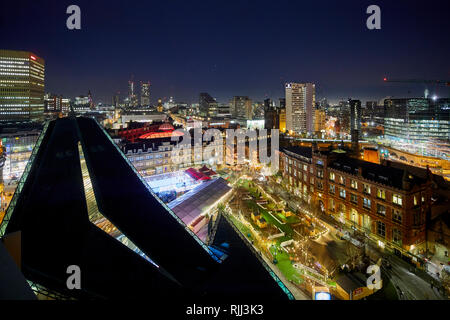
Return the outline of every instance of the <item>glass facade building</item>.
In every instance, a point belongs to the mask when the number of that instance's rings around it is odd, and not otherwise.
[[[409,99],[386,99],[384,104],[385,110],[385,138],[400,141],[411,143],[426,143],[438,140],[450,141],[450,114],[449,99],[436,99],[436,100],[424,98],[411,98]]]

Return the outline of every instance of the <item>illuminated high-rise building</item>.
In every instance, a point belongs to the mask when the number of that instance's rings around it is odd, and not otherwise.
[[[44,95],[44,108],[45,112],[61,112],[62,110],[62,101],[63,99],[61,95],[56,95],[48,93]]]
[[[43,119],[44,107],[44,90],[45,68],[45,60],[32,53],[25,51],[0,50],[0,121],[37,121]]]
[[[352,149],[356,151],[357,151],[359,138],[361,131],[361,101],[359,100],[349,100],[350,110],[350,128],[352,144]]]
[[[138,103],[137,97],[135,93],[135,88],[133,79],[128,82],[128,102],[129,106],[136,107]]]
[[[252,101],[248,96],[234,96],[231,101],[230,104],[230,109],[232,116],[236,118],[237,119],[241,119],[250,120],[253,118],[253,114]]]
[[[88,92],[89,106],[91,110],[94,110],[95,108],[92,96],[90,89]]]
[[[218,102],[212,96],[207,93],[200,93],[199,100],[199,110],[202,115],[207,116],[213,117],[217,115],[218,107]]]
[[[162,99],[160,98],[158,99],[157,108],[157,112],[163,112],[164,108],[163,109]]]
[[[148,107],[150,104],[150,82],[143,82],[141,80],[141,99],[140,103],[142,107],[143,106]]]
[[[286,109],[286,130],[295,133],[314,133],[314,122],[315,90],[315,84],[309,83],[286,83],[285,87]]]

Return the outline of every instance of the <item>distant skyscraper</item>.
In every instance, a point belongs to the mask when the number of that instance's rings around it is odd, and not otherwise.
[[[43,119],[44,105],[44,89],[45,67],[45,60],[30,52],[24,51],[0,50],[0,121],[16,121],[39,120]]]
[[[212,97],[207,93],[200,93],[199,100],[199,112],[206,116],[216,116],[218,111],[218,102]]]
[[[90,89],[88,92],[89,106],[91,110],[94,110],[95,108],[92,96]]]
[[[142,82],[141,80],[141,106],[143,106],[148,107],[150,104],[150,82]]]
[[[267,101],[271,99],[266,99],[264,102],[264,111],[265,129],[279,129],[280,127],[280,108],[277,108],[273,106],[272,101]]]
[[[359,100],[351,100],[350,98],[349,102],[350,108],[350,128],[352,143],[352,148],[355,152],[356,151],[358,150],[358,146],[359,136],[361,132],[361,101]]]
[[[230,116],[230,105],[227,103],[222,103],[218,105],[218,110],[217,115],[220,117]]]
[[[313,133],[314,131],[314,117],[315,95],[315,84],[309,83],[286,83],[285,87],[286,103],[286,130],[298,133],[306,133],[304,132]]]
[[[253,115],[252,104],[252,100],[247,96],[234,96],[231,101],[230,104],[230,109],[232,116],[238,119],[247,120],[251,120]]]
[[[325,130],[326,118],[326,114],[324,110],[322,109],[317,108],[316,110],[315,108],[314,127],[314,131],[317,133],[321,133]]]
[[[90,111],[91,109],[91,105],[90,98],[87,96],[82,95],[80,96],[75,97],[74,101],[73,106],[74,111],[78,113],[85,113]]]
[[[282,108],[280,108],[279,117],[279,130],[284,133],[286,132],[286,108],[284,107]]]
[[[128,102],[129,106],[136,107],[138,103],[137,102],[137,97],[135,93],[135,87],[133,79],[128,82]]]
[[[62,96],[55,95],[53,94],[48,93],[44,95],[44,111],[47,112],[61,112],[62,110],[62,100],[63,100]]]
[[[118,92],[117,94],[112,97],[112,105],[117,108],[119,107],[120,101],[120,97]]]
[[[162,102],[162,99],[160,98],[158,99],[157,108],[157,112],[163,112],[164,110]]]

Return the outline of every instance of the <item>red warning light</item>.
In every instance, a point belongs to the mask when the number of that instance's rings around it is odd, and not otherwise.
[[[387,81],[387,79],[388,78],[384,77],[384,81]]]
[[[36,60],[36,57],[32,55],[29,57],[33,60]]]

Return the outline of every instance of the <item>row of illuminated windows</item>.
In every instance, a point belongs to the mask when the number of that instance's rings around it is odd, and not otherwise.
[[[12,75],[23,76],[27,76],[30,74],[26,73],[19,73],[13,72],[15,73],[11,72],[0,72],[0,75]]]
[[[402,195],[397,194],[393,194],[392,202],[400,206],[402,206]],[[381,199],[386,200],[386,191],[382,189],[377,189],[377,198]],[[370,185],[363,183],[363,193],[369,194],[370,196],[372,187]],[[355,179],[350,179],[350,187],[355,190],[358,190],[358,181],[354,180]],[[336,180],[336,175],[334,172],[330,172],[329,175],[329,180],[335,182]],[[341,176],[339,176],[339,182],[341,185],[345,185],[346,181],[345,177]],[[335,186],[331,184],[330,185],[330,191],[334,194],[335,190]],[[345,194],[345,189],[340,188],[344,191],[344,196]]]
[[[402,211],[397,209],[393,209],[391,219],[395,222],[401,224],[403,220],[403,218]],[[331,198],[329,200],[329,209],[332,213],[336,211],[336,204],[335,199]],[[379,213],[379,215],[385,216],[386,214],[386,208],[383,208],[382,204],[377,204],[377,213]],[[347,208],[344,203],[339,203],[338,208],[338,212],[345,213],[347,209]]]
[[[29,59],[27,58],[18,58],[4,57],[0,57],[0,63],[5,63],[16,64],[23,63],[23,61],[29,61]]]
[[[4,65],[0,64],[0,70],[3,71],[11,71],[15,70],[22,71],[19,69],[27,69],[27,71],[30,67],[27,65],[14,65],[16,66],[10,65]]]
[[[29,81],[27,80],[10,80],[0,79],[0,83],[29,83]]]
[[[29,114],[29,112],[0,112],[0,114],[8,115],[15,114]]]

